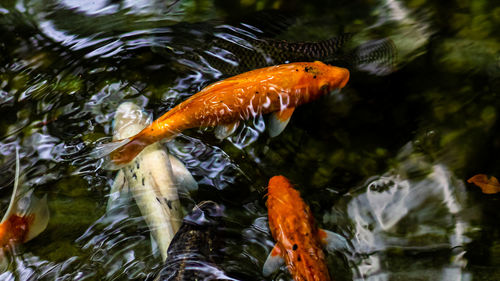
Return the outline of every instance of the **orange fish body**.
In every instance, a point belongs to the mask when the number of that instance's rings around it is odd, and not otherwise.
[[[318,228],[308,206],[303,202],[298,191],[294,189],[288,180],[282,176],[275,176],[269,180],[267,205],[268,209],[269,224],[272,235],[277,242],[271,253],[271,256],[281,255],[285,260],[285,262],[294,280],[299,281],[305,280],[310,281],[326,281],[331,280],[326,263],[322,243],[326,235],[324,231]]]
[[[343,88],[349,79],[349,71],[346,69],[327,65],[319,61],[310,63],[295,63],[273,66],[255,70],[238,75],[210,85],[166,113],[132,138],[126,140],[125,144],[120,146],[110,154],[114,164],[118,165],[128,163],[146,146],[163,139],[168,139],[189,128],[206,127],[221,125],[231,126],[242,120],[262,114],[278,112],[277,119],[282,122],[287,122],[296,106],[312,101],[333,90]]]
[[[15,244],[20,244],[26,242],[27,234],[28,234],[30,225],[33,221],[33,215],[24,216],[12,215],[6,220],[0,224],[0,249],[10,245]]]

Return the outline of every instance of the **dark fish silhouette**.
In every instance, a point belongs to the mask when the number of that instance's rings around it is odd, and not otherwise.
[[[174,53],[167,53],[163,52],[163,55],[173,59],[173,63],[179,67],[184,68],[215,70],[225,75],[235,75],[259,68],[292,62],[311,62],[319,60],[325,62],[337,61],[335,57],[339,55],[341,49],[353,35],[348,33],[327,40],[315,42],[290,42],[281,40],[267,39],[260,39],[255,35],[245,30],[227,25],[215,28],[212,35],[207,35],[202,39],[198,38],[199,46],[176,45],[172,45],[170,50]]]
[[[198,48],[188,48],[176,51],[177,58],[176,63],[193,68],[216,70],[224,75],[236,75],[250,70],[278,64],[294,62],[310,62],[319,60],[329,64],[336,65],[380,75],[385,75],[394,71],[397,51],[395,46],[391,39],[384,39],[370,40],[348,50],[343,50],[354,34],[348,33],[326,40],[314,42],[293,42],[270,39],[260,39],[249,33],[226,25],[224,28],[232,29],[231,32],[223,31],[214,33],[214,37],[210,39],[204,39],[210,43],[203,44]]]
[[[218,234],[218,229],[223,213],[223,208],[214,202],[210,201],[203,201],[194,208],[190,215],[184,218],[183,223],[172,241],[168,250],[168,256],[164,266],[155,280],[163,281],[198,280],[237,280],[229,277],[216,265],[220,258],[218,251],[222,244],[221,238]]]
[[[277,40],[273,39],[285,31],[297,21],[297,15],[280,11],[268,10],[250,14],[242,18],[235,18],[220,22],[215,21],[195,23],[182,23],[170,26],[156,36],[156,41],[153,51],[170,60],[169,65],[180,72],[192,70],[210,73],[218,72],[225,76],[240,74],[255,69],[280,64],[295,62],[307,62],[320,61],[337,66],[346,67],[352,70],[356,69],[376,74],[384,75],[394,70],[394,62],[397,54],[395,46],[390,39],[383,39],[369,40],[359,43],[350,42],[354,33],[344,33],[326,40],[313,42]]]
[[[340,50],[353,35],[348,33],[327,40],[315,42],[290,42],[281,40],[265,39],[260,39],[250,36],[228,32],[215,33],[216,38],[210,44],[200,55],[202,59],[210,66],[227,75],[237,74],[254,69],[278,64],[282,64],[292,62],[310,62],[319,60],[325,62],[334,61],[336,56],[340,54]]]

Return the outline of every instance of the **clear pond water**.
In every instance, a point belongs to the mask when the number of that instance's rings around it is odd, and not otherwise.
[[[256,42],[260,40],[318,41],[348,33],[353,33],[338,64],[350,68],[351,80],[340,93],[334,93],[297,109],[284,133],[271,139],[264,128],[268,117],[260,116],[239,127],[234,135],[219,142],[211,129],[192,129],[164,145],[185,164],[200,186],[196,191],[181,193],[181,202],[186,215],[199,202],[210,199],[225,208],[219,234],[223,239],[218,267],[228,276],[237,280],[292,280],[285,267],[268,278],[262,275],[262,266],[274,243],[268,228],[265,189],[270,176],[281,174],[290,179],[310,206],[319,226],[343,235],[351,247],[328,254],[328,267],[335,280],[498,280],[500,260],[499,196],[484,194],[465,180],[478,173],[500,176],[499,94],[500,82],[500,8],[495,1],[405,1],[389,0],[367,1],[226,1],[222,0],[150,1],[0,0],[0,207],[6,211],[13,187],[16,147],[20,151],[22,183],[40,197],[47,195],[51,217],[47,229],[36,238],[6,254],[7,269],[0,274],[0,280],[144,280],[156,276],[163,266],[160,256],[151,251],[149,230],[133,200],[124,199],[119,208],[106,215],[106,202],[116,172],[102,169],[102,162],[87,156],[96,146],[112,137],[112,118],[120,102],[133,101],[155,118],[211,83],[246,70],[242,59],[268,58]],[[394,60],[387,64],[387,54],[366,47],[381,40],[394,44]],[[364,61],[350,58],[349,50],[367,51]]]

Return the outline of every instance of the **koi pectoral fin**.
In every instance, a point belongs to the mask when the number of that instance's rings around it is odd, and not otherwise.
[[[150,240],[152,252],[154,257],[158,257],[160,252],[159,246],[158,245],[156,241],[152,232],[150,232]]]
[[[327,251],[331,252],[336,251],[349,250],[352,248],[351,247],[348,242],[344,237],[339,234],[327,230],[321,229],[319,229],[319,234],[321,243],[322,243]]]
[[[122,203],[123,199],[127,199],[128,202],[129,196],[124,196],[124,188],[126,184],[126,182],[125,175],[123,170],[119,170],[116,176],[110,191],[106,208],[106,213],[108,213]]]
[[[220,140],[222,140],[231,135],[235,132],[239,125],[239,121],[229,124],[221,125],[216,126],[215,131],[215,136]]]
[[[267,258],[264,264],[262,272],[265,277],[269,276],[270,275],[274,272],[279,269],[279,267],[283,266],[285,262],[282,256],[281,250],[280,249],[276,244]]]
[[[295,109],[295,107],[290,107],[292,108],[288,108],[281,110],[282,111],[272,113],[269,122],[269,134],[271,137],[275,137],[279,135],[285,128],[289,122],[292,115]]]
[[[198,189],[198,184],[189,171],[181,161],[176,157],[170,154],[169,153],[169,158],[172,168],[172,172],[177,184],[182,188],[189,192],[189,191],[193,191]]]

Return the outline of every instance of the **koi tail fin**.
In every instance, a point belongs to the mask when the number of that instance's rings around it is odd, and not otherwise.
[[[121,168],[126,165],[129,161],[123,162],[125,161],[119,161],[118,156],[124,155],[127,150],[127,144],[131,143],[131,138],[128,138],[120,140],[101,144],[97,145],[91,153],[90,151],[89,157],[93,159],[104,159],[104,163],[103,168],[111,170],[117,170]]]
[[[12,215],[16,215],[30,218],[29,228],[23,242],[27,242],[37,236],[46,229],[50,217],[47,202],[47,198],[46,194],[41,200],[34,196],[32,190],[28,191],[19,187],[20,183],[20,165],[18,148],[16,150],[16,167],[14,185],[13,191],[10,203],[6,213],[1,223],[8,219]]]
[[[104,169],[117,170],[123,167],[131,161],[150,143],[146,143],[137,138],[136,135],[142,131],[147,125],[151,123],[151,116],[149,116],[137,105],[131,102],[123,102],[117,109],[113,121],[113,142],[98,145],[91,154],[90,157],[96,159],[104,159]]]

